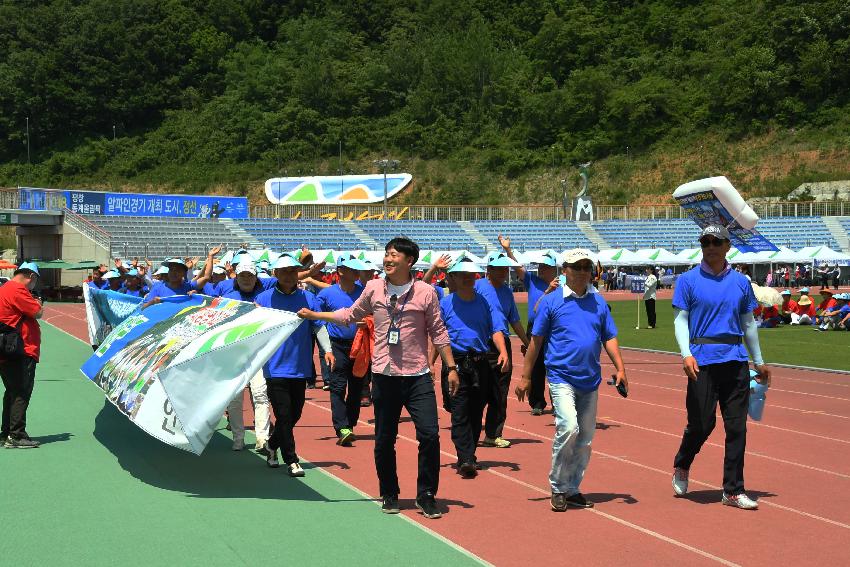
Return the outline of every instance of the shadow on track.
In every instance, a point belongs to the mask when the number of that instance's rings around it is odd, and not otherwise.
[[[237,452],[231,451],[231,439],[220,432],[215,432],[201,457],[165,444],[151,437],[134,425],[109,402],[105,401],[103,407],[95,419],[94,437],[117,458],[119,465],[131,475],[143,483],[167,490],[184,493],[194,498],[246,498],[306,501],[339,502],[325,497],[299,479],[288,478],[283,465],[277,469],[268,468],[263,459],[248,450]],[[324,465],[340,465],[340,463],[324,463]],[[370,501],[367,497],[360,501]]]

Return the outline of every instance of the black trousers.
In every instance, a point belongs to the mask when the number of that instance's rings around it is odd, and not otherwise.
[[[37,362],[29,356],[23,356],[16,359],[0,362],[0,373],[5,389],[3,398],[2,419],[0,426],[0,434],[7,435],[17,438],[23,438],[28,436],[26,432],[26,414],[33,390]]]
[[[656,325],[656,299],[647,299],[644,300],[647,317],[649,326],[654,328]]]
[[[498,403],[499,397],[498,380],[485,356],[475,357],[464,357],[455,355],[455,360],[459,366],[459,376],[460,382],[458,390],[451,400],[452,427],[451,434],[458,458],[458,464],[477,462],[475,454],[482,427],[482,418],[485,405]]]
[[[489,358],[492,370],[497,379],[499,397],[496,403],[488,403],[485,419],[485,435],[492,439],[502,437],[504,427],[507,413],[508,394],[511,378],[511,372],[503,373],[497,363],[497,358],[495,346],[491,344],[493,352]],[[508,360],[512,362],[512,354],[511,341],[509,336],[505,336],[505,341],[507,349]]]
[[[715,427],[716,421],[716,408],[719,401],[726,435],[723,474],[723,487],[725,493],[732,495],[744,493],[744,478],[743,473],[746,442],[746,427],[749,398],[749,367],[747,362],[737,361],[727,362],[700,366],[697,380],[688,380],[686,401],[687,413],[687,423],[679,450],[673,462],[676,468],[689,469],[696,455]]]
[[[353,361],[350,356],[352,340],[331,339],[332,350],[335,360],[335,366],[330,372],[330,396],[333,426],[338,436],[341,429],[353,429],[358,423],[361,408],[360,403],[363,379],[355,377],[352,372],[353,368]]]
[[[546,367],[544,362],[546,343],[544,343],[532,369],[531,378],[531,387],[528,394],[528,400],[529,406],[533,409],[545,410],[547,404],[545,397]],[[531,338],[531,325],[528,325],[527,335]]]
[[[402,408],[406,408],[414,423],[418,444],[418,464],[417,499],[427,494],[436,495],[439,482],[440,459],[439,432],[435,391],[430,373],[418,376],[392,376],[372,373],[372,395],[375,418],[375,462],[381,496],[398,496],[400,492],[398,481],[395,444],[398,431],[398,423]]]
[[[275,425],[268,442],[271,449],[280,449],[284,461],[287,465],[299,462],[294,435],[294,427],[300,419],[305,402],[305,394],[307,382],[307,378],[272,378],[266,380],[269,401],[275,417]]]

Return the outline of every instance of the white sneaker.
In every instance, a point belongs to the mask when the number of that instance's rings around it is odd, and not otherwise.
[[[267,465],[271,468],[279,468],[279,462],[277,458],[277,449],[271,449],[267,441],[265,447],[267,454],[266,461],[267,459]]]
[[[245,446],[244,441],[243,439],[234,439],[232,446],[232,450],[235,451],[241,451],[243,450]]]
[[[756,510],[758,507],[758,502],[748,497],[744,492],[736,495],[728,495],[724,492],[722,499],[722,504],[746,510]]]
[[[292,477],[304,477],[305,473],[303,469],[298,462],[289,464],[289,475]]]
[[[674,468],[674,471],[672,479],[672,485],[675,495],[682,496],[686,494],[688,490],[689,472],[688,470],[680,468]]]

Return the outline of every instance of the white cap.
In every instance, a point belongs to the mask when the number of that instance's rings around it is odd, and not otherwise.
[[[257,276],[257,270],[254,263],[250,261],[241,262],[236,266],[235,271],[238,276],[241,273],[247,272]]]
[[[591,252],[587,249],[576,248],[567,251],[564,256],[564,261],[568,264],[574,264],[582,260],[588,260],[593,262],[593,257]]]
[[[223,266],[219,265],[215,265],[211,271],[215,274],[225,274],[226,272],[225,268]]]

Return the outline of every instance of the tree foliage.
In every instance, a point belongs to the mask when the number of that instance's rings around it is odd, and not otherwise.
[[[26,159],[25,123],[28,118],[32,152],[41,176],[59,182],[74,176],[145,180],[153,172],[176,172],[188,167],[219,171],[303,169],[336,155],[341,140],[349,157],[390,152],[429,159],[474,156],[486,171],[514,177],[546,163],[552,154],[566,164],[653,146],[676,137],[721,128],[736,135],[767,127],[826,123],[850,111],[850,6],[846,1],[718,0],[714,2],[602,0],[295,0],[284,2],[261,0],[0,0],[0,170],[7,179]]]

